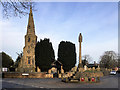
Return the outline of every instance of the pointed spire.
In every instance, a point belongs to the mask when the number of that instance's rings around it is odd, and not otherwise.
[[[78,41],[81,42],[82,42],[82,34],[80,32]]]
[[[34,22],[33,18],[32,7],[30,4],[30,10],[28,23],[27,30],[27,34],[35,34]]]
[[[32,6],[30,4],[30,12],[32,15]]]

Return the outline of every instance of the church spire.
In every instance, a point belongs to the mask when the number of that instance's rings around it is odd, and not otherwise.
[[[27,30],[27,34],[35,34],[34,21],[33,19],[32,6],[30,6],[30,10],[28,23]]]

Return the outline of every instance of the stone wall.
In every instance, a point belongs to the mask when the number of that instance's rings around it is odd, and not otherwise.
[[[53,74],[46,74],[46,77],[44,78],[53,78]]]
[[[44,72],[37,73],[39,72],[31,73],[26,73],[12,72],[4,72],[6,73],[2,73],[4,79],[5,78],[53,78],[53,75],[49,74],[47,74]]]
[[[82,76],[85,77],[103,77],[104,76],[103,73],[99,71],[100,72],[95,71],[97,72],[86,72],[82,73]]]

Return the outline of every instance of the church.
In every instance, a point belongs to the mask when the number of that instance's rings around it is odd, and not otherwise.
[[[35,48],[37,41],[37,36],[35,34],[35,27],[33,18],[32,7],[30,7],[29,19],[28,20],[27,32],[25,36],[25,45],[23,49],[23,55],[18,65],[18,68],[15,70],[18,72],[35,72],[35,67],[36,69],[35,62]]]

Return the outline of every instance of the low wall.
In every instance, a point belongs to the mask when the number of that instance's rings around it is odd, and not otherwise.
[[[100,72],[85,72],[81,75],[83,76],[92,77],[103,77],[104,76],[102,72],[98,71]]]
[[[13,72],[4,72],[3,74],[2,72],[2,77],[5,78],[53,78],[53,74],[52,76],[51,74],[49,75],[44,72],[41,72],[37,73],[39,72],[31,73],[27,73]]]

